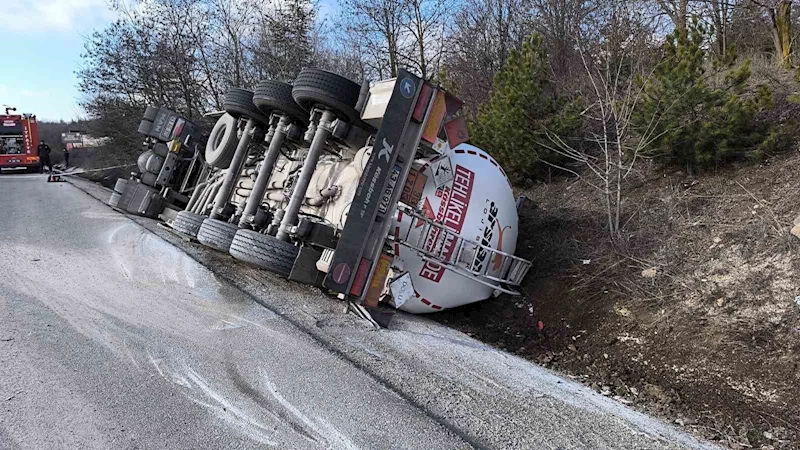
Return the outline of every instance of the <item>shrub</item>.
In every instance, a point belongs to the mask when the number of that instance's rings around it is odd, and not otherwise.
[[[758,158],[779,140],[768,124],[757,120],[758,113],[773,106],[771,90],[763,84],[748,92],[748,80],[751,74],[749,60],[735,68],[735,57],[708,64],[704,42],[706,37],[704,28],[696,21],[687,30],[668,36],[663,48],[663,57],[650,78],[641,81],[644,92],[643,99],[633,119],[640,131],[651,127],[654,137],[648,152],[651,156],[684,165],[691,174],[698,167],[713,167],[735,159]]]
[[[553,94],[549,77],[548,59],[540,37],[533,35],[525,40],[520,50],[512,52],[503,68],[496,76],[489,101],[479,108],[476,120],[470,130],[473,142],[491,153],[502,165],[513,182],[523,184],[542,177],[547,171],[545,162],[557,164],[561,162],[561,157],[547,149],[552,145],[545,131],[564,137],[575,135],[580,126],[580,117],[576,108]]]

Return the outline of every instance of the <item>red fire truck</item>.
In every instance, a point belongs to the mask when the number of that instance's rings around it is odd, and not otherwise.
[[[37,146],[39,141],[37,120],[34,114],[14,114],[15,108],[5,108],[5,115],[0,115],[0,170],[11,168],[26,168],[30,171],[38,171],[40,163]]]

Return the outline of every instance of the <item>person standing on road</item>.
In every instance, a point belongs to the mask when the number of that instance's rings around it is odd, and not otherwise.
[[[69,148],[69,144],[63,148],[63,157],[65,166],[65,170],[69,168],[69,159],[70,153]]]
[[[40,159],[40,173],[43,173],[44,167],[47,166],[48,168],[48,173],[52,173],[52,166],[50,158],[51,148],[46,143],[42,139],[38,147],[38,152]]]

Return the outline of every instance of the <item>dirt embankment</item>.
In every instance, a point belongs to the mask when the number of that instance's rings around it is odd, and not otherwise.
[[[732,448],[800,448],[800,240],[788,233],[800,212],[800,155],[787,155],[756,167],[748,166],[700,176],[692,185],[680,173],[655,176],[632,187],[625,208],[623,240],[612,244],[605,232],[603,209],[594,192],[578,181],[539,186],[527,193],[537,206],[522,212],[517,253],[535,261],[521,297],[488,301],[437,315],[437,319],[497,346],[563,372],[601,392],[677,424],[698,435]]]

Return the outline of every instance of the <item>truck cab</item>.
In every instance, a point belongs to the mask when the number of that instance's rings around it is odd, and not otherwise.
[[[35,115],[29,114],[10,114],[6,109],[6,114],[0,115],[0,169],[26,168],[30,171],[38,171],[40,164],[37,146],[38,138],[38,123]]]

